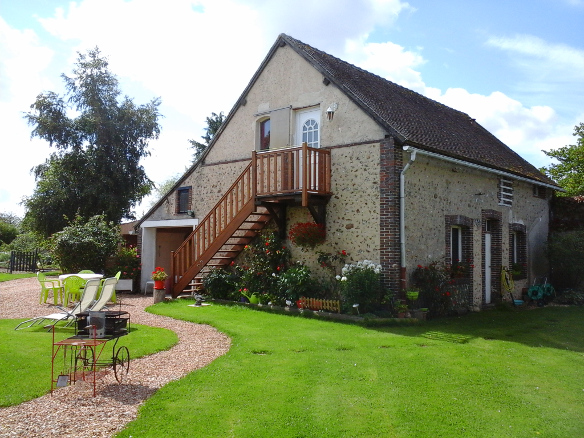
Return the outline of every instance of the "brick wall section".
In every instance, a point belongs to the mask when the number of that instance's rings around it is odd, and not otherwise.
[[[380,143],[380,261],[382,268],[382,280],[383,286],[395,292],[401,291],[400,273],[400,246],[399,207],[400,199],[399,192],[400,174],[403,168],[402,150],[397,148],[392,137]]]

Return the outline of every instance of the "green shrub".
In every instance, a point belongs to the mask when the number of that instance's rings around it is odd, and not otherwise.
[[[0,222],[0,243],[9,244],[17,237],[18,231],[17,227],[11,224],[1,221]]]
[[[433,316],[449,314],[452,309],[451,293],[447,288],[453,281],[451,278],[451,269],[447,266],[437,262],[433,262],[426,266],[418,265],[412,274],[411,281],[420,291],[418,301],[423,307],[427,307]]]
[[[367,260],[360,261],[355,264],[347,264],[342,268],[341,285],[340,291],[343,309],[346,312],[351,311],[354,304],[359,304],[359,311],[362,313],[368,313],[377,310],[381,307],[382,295],[382,290],[380,278],[381,266]]]
[[[302,264],[299,263],[292,266],[278,276],[278,287],[279,295],[284,301],[289,300],[293,302],[297,301],[302,296],[307,296],[314,297],[312,292],[315,288],[315,283],[311,276],[311,272],[309,268]]]
[[[103,215],[96,215],[86,221],[80,217],[76,217],[72,223],[61,231],[54,234],[51,238],[51,248],[56,261],[64,272],[78,272],[84,269],[88,269],[98,272],[104,272],[107,259],[116,252],[121,241],[121,237],[119,227],[106,221]]]
[[[560,293],[553,301],[558,304],[571,305],[584,305],[584,292],[568,289]]]
[[[207,294],[213,298],[227,300],[239,300],[241,295],[238,291],[237,286],[239,278],[236,274],[225,269],[214,269],[203,279],[203,285]]]
[[[266,232],[259,235],[253,242],[246,246],[243,252],[242,263],[238,268],[240,280],[238,289],[247,289],[250,294],[255,294],[259,295],[263,294],[274,293],[277,289],[277,277],[286,270],[289,263],[290,255],[289,249],[285,247],[281,238],[275,233]],[[262,298],[262,303],[266,300]]]
[[[133,284],[136,288],[139,284],[141,271],[141,259],[137,252],[137,248],[131,246],[129,247],[121,246],[116,254],[109,262],[106,271],[106,276],[115,276],[117,272],[121,272],[121,278],[130,279],[134,280]]]
[[[570,231],[553,233],[548,243],[547,249],[551,270],[553,284],[556,288],[579,288],[584,286],[584,271],[581,266],[584,266],[584,231]]]

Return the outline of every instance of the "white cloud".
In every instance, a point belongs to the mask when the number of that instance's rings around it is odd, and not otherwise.
[[[543,105],[529,107],[499,91],[495,91],[488,95],[474,94],[460,88],[451,88],[444,91],[426,85],[417,69],[426,62],[420,53],[406,50],[402,47],[391,42],[381,43],[369,43],[362,39],[351,41],[347,46],[346,59],[363,68],[451,107],[467,113],[493,134],[523,157],[538,167],[549,164],[549,159],[540,150],[563,146],[572,128],[565,124],[560,124],[558,116],[552,107]]]
[[[402,47],[391,42],[377,43],[368,43],[364,39],[348,41],[346,47],[346,60],[366,70],[388,79],[405,87],[418,91],[424,89],[425,85],[421,78],[421,74],[414,69],[424,64],[425,60],[420,54],[406,50]]]
[[[513,37],[491,37],[486,41],[487,46],[495,47],[509,53],[513,62],[518,66],[526,71],[535,78],[551,82],[584,81],[584,51],[564,44],[553,44],[532,35],[517,35]]]
[[[43,163],[49,152],[46,143],[36,140],[30,140],[30,130],[23,118],[24,112],[28,111],[37,94],[50,88],[52,82],[43,76],[54,55],[53,51],[42,45],[37,35],[31,30],[18,30],[11,27],[0,17],[0,52],[2,56],[0,63],[0,120],[2,120],[2,134],[3,168],[0,174],[0,211],[13,213],[22,216],[24,209],[18,204],[24,196],[30,195],[34,189],[34,179],[30,172],[32,166]]]

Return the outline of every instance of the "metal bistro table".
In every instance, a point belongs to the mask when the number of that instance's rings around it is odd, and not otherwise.
[[[125,311],[107,311],[105,312],[84,312],[79,314],[76,323],[76,336],[55,342],[53,329],[53,340],[51,382],[51,392],[56,388],[65,386],[69,384],[73,384],[78,380],[89,381],[93,383],[93,395],[96,396],[96,380],[98,371],[112,366],[117,383],[122,383],[129,371],[130,355],[127,346],[116,347],[120,337],[128,334],[130,327],[130,314]],[[107,343],[114,339],[111,360],[105,360],[101,358]],[[62,354],[63,366],[59,369],[55,359]]]

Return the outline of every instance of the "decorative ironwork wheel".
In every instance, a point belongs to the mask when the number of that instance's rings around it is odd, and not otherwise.
[[[129,371],[130,358],[129,349],[125,346],[123,346],[118,349],[113,358],[113,364],[114,374],[116,379],[118,383],[122,383],[126,377]]]
[[[78,371],[92,371],[95,364],[94,362],[95,358],[94,352],[92,347],[88,346],[84,346],[79,349],[75,358],[75,369]]]

